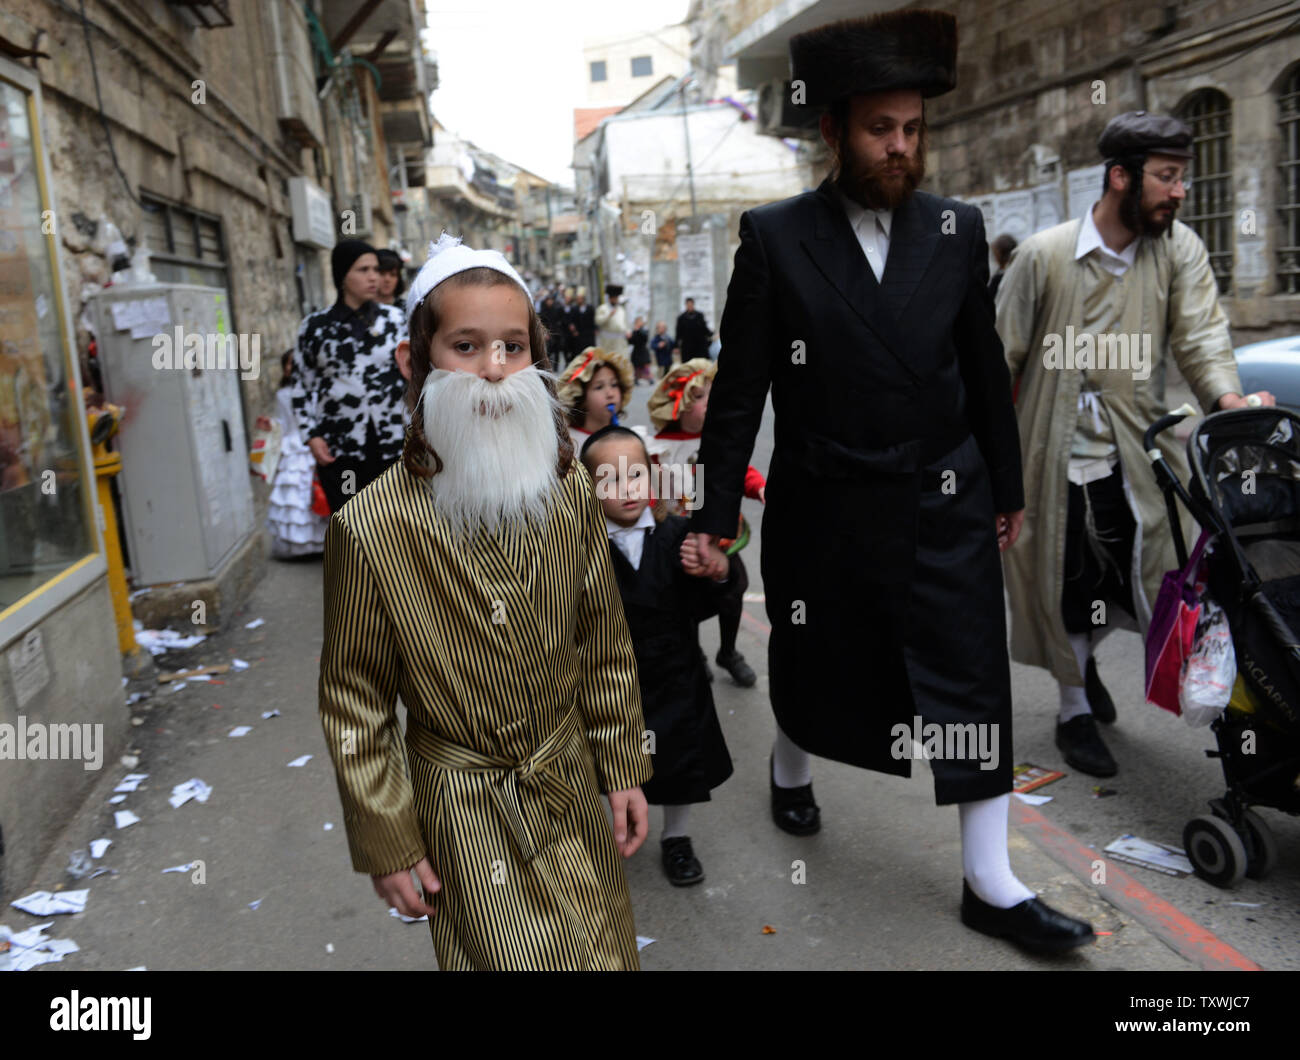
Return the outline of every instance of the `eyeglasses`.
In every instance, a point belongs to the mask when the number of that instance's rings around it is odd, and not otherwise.
[[[1190,172],[1180,177],[1158,173],[1144,169],[1143,172],[1154,177],[1162,184],[1167,187],[1172,187],[1176,184],[1180,184],[1185,191],[1190,191],[1192,184],[1192,178]]]

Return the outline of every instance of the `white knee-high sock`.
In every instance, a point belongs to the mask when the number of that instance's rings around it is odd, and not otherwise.
[[[1036,895],[1018,879],[1010,868],[1007,841],[1008,819],[1010,793],[983,800],[959,803],[963,866],[966,881],[978,897],[997,908],[1010,908]]]
[[[773,748],[773,781],[779,787],[791,788],[804,786],[811,783],[810,756],[791,741],[778,724],[776,728],[776,737]]]
[[[1058,683],[1060,702],[1058,716],[1058,722],[1064,723],[1079,715],[1091,713],[1091,709],[1088,703],[1085,688],[1081,686],[1070,686]],[[1081,675],[1085,673],[1087,662],[1091,654],[1090,634],[1068,634],[1070,646],[1075,656]]]
[[[685,837],[689,836],[688,828],[690,804],[683,804],[679,805],[663,805],[663,830],[661,838],[665,839],[673,837]]]

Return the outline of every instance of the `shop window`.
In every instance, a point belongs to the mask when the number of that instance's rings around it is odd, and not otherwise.
[[[1213,89],[1203,89],[1188,97],[1178,109],[1178,116],[1192,128],[1195,157],[1188,165],[1195,178],[1181,212],[1182,220],[1194,229],[1205,244],[1220,294],[1228,294],[1231,289],[1233,262],[1233,222],[1235,211],[1232,188],[1231,102],[1225,94]]]
[[[1277,291],[1281,294],[1300,294],[1300,65],[1296,65],[1281,81],[1278,93],[1280,144],[1278,208],[1281,216],[1277,254]]]
[[[62,219],[52,207],[39,135],[35,81],[27,88],[0,68],[0,613],[6,610],[92,553],[94,540],[88,520],[90,487],[82,457],[79,421],[84,415],[83,400],[75,388],[61,283],[57,269],[57,228]]]

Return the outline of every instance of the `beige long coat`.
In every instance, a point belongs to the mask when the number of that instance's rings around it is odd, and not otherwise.
[[[1004,344],[1013,381],[1019,378],[1018,409],[1027,513],[1019,541],[1004,554],[1004,573],[1012,611],[1012,657],[1018,662],[1048,668],[1060,683],[1083,684],[1061,617],[1068,483],[1067,470],[1077,419],[1077,403],[1085,371],[1071,366],[1086,349],[1077,336],[1127,335],[1149,345],[1149,376],[1141,378],[1142,361],[1130,351],[1127,366],[1086,371],[1097,385],[1116,440],[1127,493],[1137,525],[1132,572],[1140,630],[1145,633],[1163,575],[1178,564],[1166,509],[1141,441],[1144,430],[1168,410],[1164,398],[1165,360],[1170,353],[1203,409],[1209,412],[1222,395],[1241,390],[1227,324],[1203,242],[1190,227],[1177,220],[1164,238],[1141,238],[1133,267],[1117,278],[1100,265],[1098,249],[1076,261],[1074,255],[1082,220],[1072,220],[1033,235],[1017,248],[997,295],[997,329]],[[1187,458],[1171,430],[1158,441],[1163,455],[1184,482],[1187,478]],[[1074,331],[1074,362],[1054,356],[1065,351],[1068,324]],[[1097,344],[1114,365],[1123,347]],[[1184,533],[1190,538],[1194,524],[1183,518]]]

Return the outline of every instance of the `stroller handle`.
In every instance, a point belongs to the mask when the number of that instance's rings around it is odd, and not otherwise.
[[[1183,405],[1160,418],[1145,431],[1143,439],[1143,447],[1153,464],[1163,459],[1161,452],[1155,445],[1155,440],[1157,436],[1178,423],[1190,415],[1195,415],[1197,410],[1189,404],[1185,403]]]

